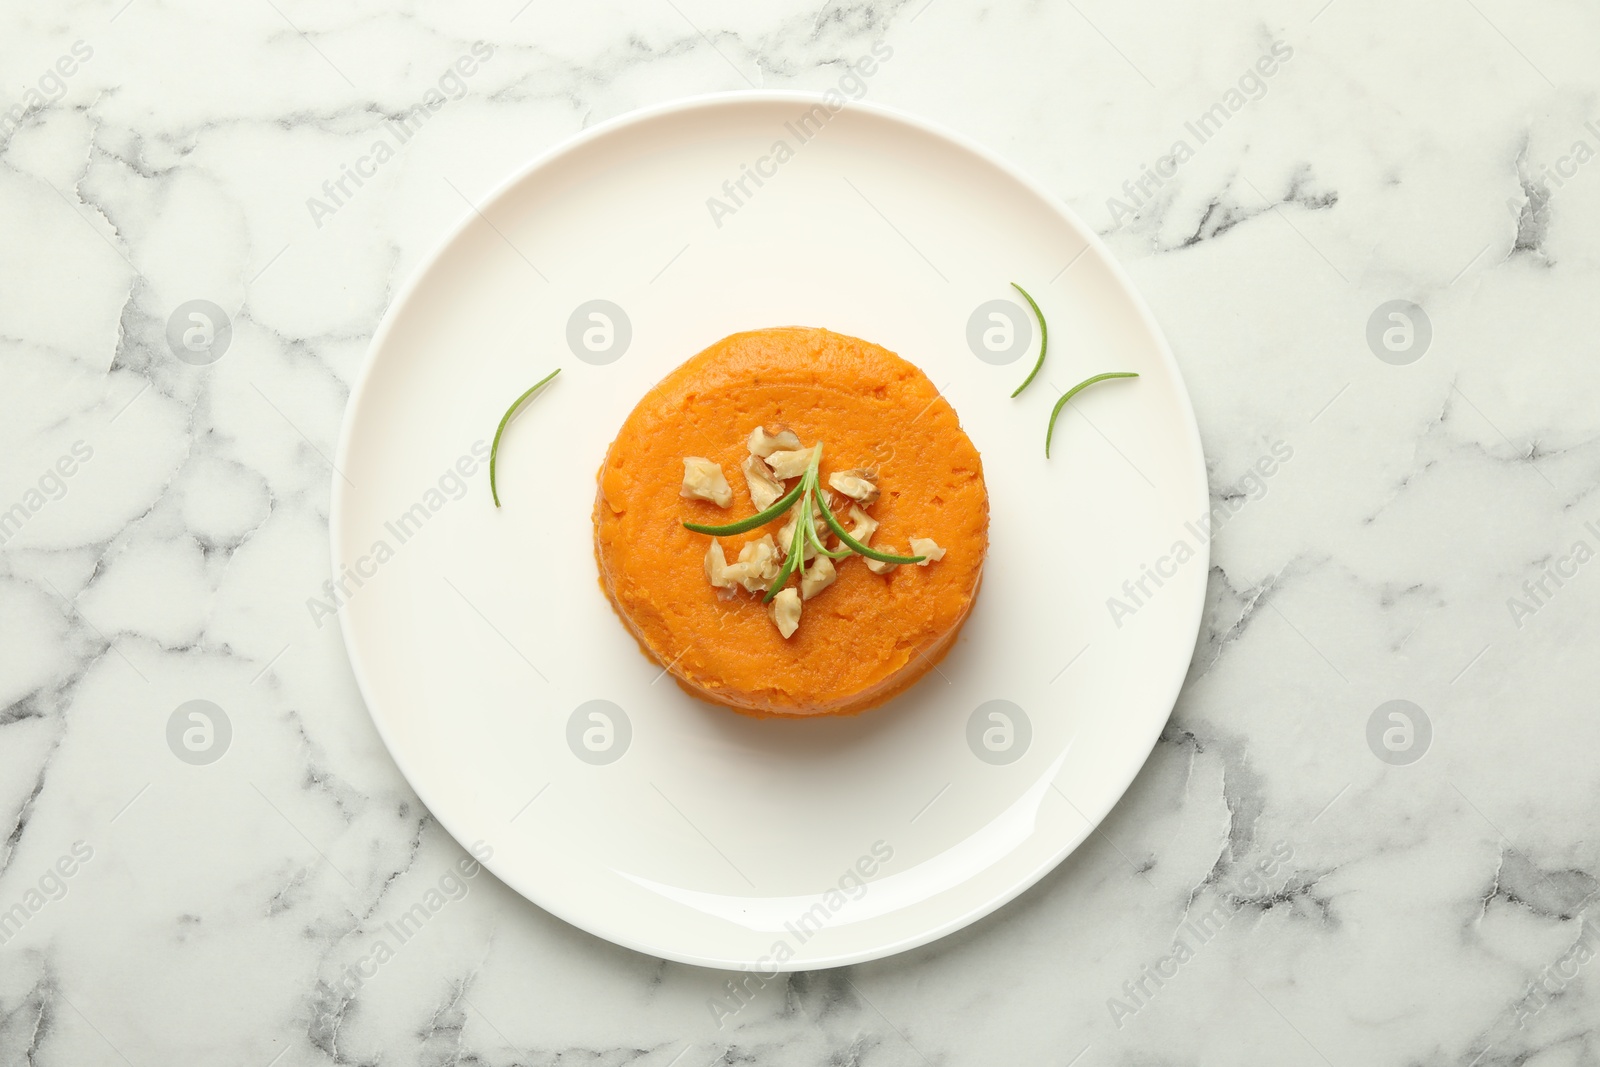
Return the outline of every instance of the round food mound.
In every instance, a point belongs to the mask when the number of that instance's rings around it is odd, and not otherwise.
[[[733,334],[683,363],[645,396],[623,424],[600,469],[593,519],[601,585],[645,653],[695,695],[757,717],[856,714],[891,698],[932,668],[949,650],[977,595],[987,543],[988,502],[980,458],[949,404],[921,370],[878,345],[825,330],[793,327]],[[746,441],[757,426],[791,428],[806,448],[822,442],[820,485],[827,486],[830,473],[876,467],[880,497],[867,509],[879,525],[869,545],[880,552],[909,556],[911,538],[929,538],[946,551],[941,559],[875,574],[855,554],[838,559],[835,582],[804,603],[800,625],[785,639],[756,592],[718,593],[704,570],[711,537],[685,529],[684,522],[721,526],[758,514],[740,467],[750,453]],[[721,466],[732,494],[731,507],[680,496],[688,456],[708,458]],[[760,528],[720,539],[727,561],[735,560],[744,544],[778,532],[788,515]],[[835,494],[835,513],[847,530],[850,501]]]

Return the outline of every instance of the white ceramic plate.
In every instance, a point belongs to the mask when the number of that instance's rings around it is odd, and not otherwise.
[[[1116,802],[1145,760],[1171,709],[1194,648],[1209,561],[1198,523],[1209,505],[1193,413],[1172,356],[1142,302],[1093,234],[1044,191],[980,148],[914,118],[856,103],[832,115],[810,95],[765,93],[705,97],[637,113],[588,131],[517,175],[470,215],[402,291],[377,334],[342,430],[331,520],[335,570],[361,576],[339,616],[355,673],[380,734],[417,793],[456,840],[492,847],[491,871],[534,903],[595,935],[660,957],[709,966],[797,970],[869,960],[933,940],[995,910],[1061,862]],[[809,324],[873,340],[919,364],[952,403],[983,458],[992,505],[991,546],[978,603],[949,658],[903,696],[856,719],[753,721],[692,699],[641,654],[600,591],[590,541],[595,471],[622,420],[651,386],[689,356],[735,330]],[[981,304],[1002,299],[1026,323],[1013,279],[1036,295],[1050,323],[1049,362],[1020,400],[1008,397],[1035,358],[1037,332],[1009,364],[969,344],[969,321]],[[479,463],[505,404],[555,366],[563,372],[510,426],[499,455],[500,511]],[[1112,368],[1144,376],[1086,390],[1060,418],[1051,461],[1042,454],[1047,415],[1062,387]],[[1161,585],[1144,574],[1183,541],[1194,556],[1161,565]],[[750,168],[766,173],[733,200],[725,190]],[[596,299],[614,304],[601,320],[573,313]],[[1143,579],[1145,594],[1128,600],[1122,583]],[[1113,620],[1112,595],[1133,609]]]

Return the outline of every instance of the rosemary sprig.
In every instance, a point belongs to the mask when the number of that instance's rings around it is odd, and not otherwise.
[[[819,442],[813,447],[811,461],[798,483],[774,504],[755,515],[733,523],[717,526],[684,522],[685,529],[714,536],[726,536],[746,532],[774,520],[796,505],[800,509],[795,522],[795,530],[782,567],[763,598],[763,604],[771,601],[801,565],[808,544],[821,554],[835,559],[842,558],[853,552],[876,561],[899,564],[915,564],[924,561],[925,556],[899,556],[874,550],[853,538],[839,523],[819,491],[819,471],[823,443]],[[812,520],[813,506],[819,511],[826,523],[847,548],[832,550],[823,545]]]
[[[559,367],[519,396],[506,411],[499,423],[492,442],[489,466],[489,479],[493,501],[496,508],[501,506],[498,496],[496,480],[497,453],[502,435],[508,423],[524,402],[543,386],[552,380],[560,371]]]
[[[1087,387],[1098,382],[1110,379],[1140,377],[1136,372],[1108,372],[1089,377],[1066,391],[1057,401],[1050,416],[1045,447],[1046,457],[1050,456],[1050,445],[1056,420],[1062,409],[1071,398]]]
[[[1027,291],[1015,283],[1011,283],[1012,287],[1024,296],[1039,322],[1041,335],[1041,344],[1036,363],[1026,378],[1010,396],[1016,398],[1033,380],[1043,366],[1048,342],[1048,331],[1046,321],[1038,305]]]
[[[717,536],[729,536],[749,531],[774,520],[785,512],[799,497],[805,486],[803,480],[767,509],[749,518],[725,525],[715,526],[685,522],[683,526],[692,531]]]

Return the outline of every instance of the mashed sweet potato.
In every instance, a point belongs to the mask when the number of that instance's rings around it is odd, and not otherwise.
[[[731,335],[685,362],[646,395],[626,420],[601,465],[593,519],[601,585],[646,655],[669,670],[687,692],[758,717],[853,714],[883,702],[916,681],[946,655],[978,592],[987,544],[988,502],[980,458],[951,407],[921,370],[878,345],[821,329],[777,328]],[[881,497],[870,509],[880,525],[870,545],[881,551],[908,555],[911,537],[931,538],[947,551],[937,563],[899,566],[883,576],[871,573],[859,555],[840,559],[835,583],[804,604],[803,622],[791,638],[781,637],[756,595],[720,598],[702,569],[710,537],[684,529],[684,521],[722,526],[756,513],[740,470],[752,427],[781,425],[791,427],[807,446],[823,442],[822,481],[832,472],[876,466]],[[731,507],[679,496],[685,456],[707,457],[722,465],[734,497]],[[743,543],[779,529],[782,520],[721,541],[730,561]]]

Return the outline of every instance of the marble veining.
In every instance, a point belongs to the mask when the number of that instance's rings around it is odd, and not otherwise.
[[[1589,310],[1600,276],[1599,15],[1576,4],[1246,0],[1193,8],[942,1],[751,5],[691,0],[566,7],[522,0],[475,5],[94,0],[6,13],[0,93],[0,440],[0,857],[0,1064],[961,1064],[1598,1064],[1599,742],[1594,480],[1600,461],[1600,369]],[[1219,522],[1205,618],[1185,690],[1146,768],[1096,836],[1040,885],[982,923],[901,957],[770,982],[722,1026],[710,1010],[731,976],[649,959],[568,928],[479,872],[415,937],[395,938],[385,924],[471,858],[432,821],[387,757],[360,703],[335,629],[310,626],[302,601],[326,576],[330,462],[350,384],[395,288],[468,205],[526,159],[592,123],[677,96],[755,87],[824,89],[878,41],[894,47],[869,97],[943,122],[1015,160],[1102,233],[1148,299],[1180,358],[1200,419]],[[326,191],[478,41],[492,46],[461,92],[335,205]],[[212,768],[176,760],[163,731],[173,708],[202,695],[228,710],[230,759]],[[203,297],[229,310],[229,348],[207,366],[177,361],[166,336],[174,308]],[[1420,358],[1381,359],[1368,320],[1396,299],[1425,309],[1432,336]],[[1433,730],[1422,760],[1385,760],[1368,719],[1402,698],[1425,712]],[[1269,480],[1248,474],[1275,441],[1294,453]],[[1243,80],[1263,56],[1287,51],[1270,76]],[[1185,125],[1223,106],[1203,142]]]

